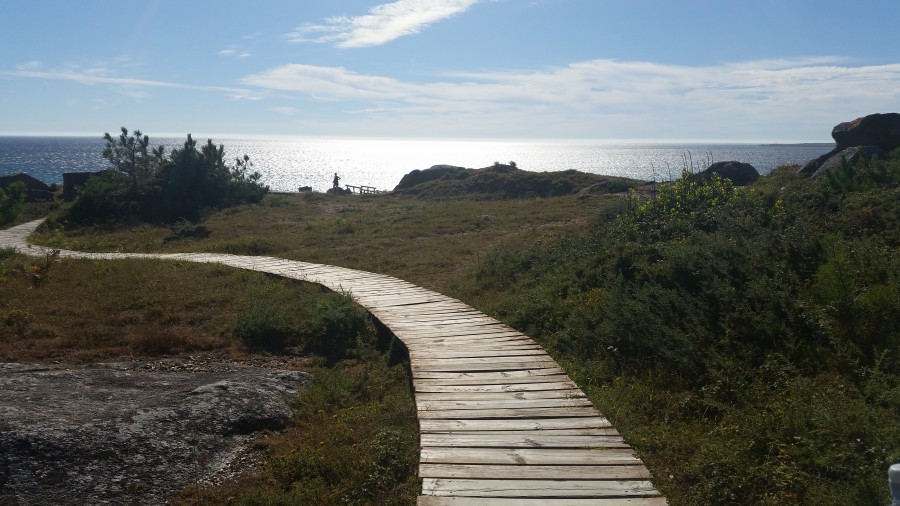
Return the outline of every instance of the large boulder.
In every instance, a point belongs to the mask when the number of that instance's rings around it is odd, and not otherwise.
[[[845,159],[850,165],[854,165],[862,159],[887,159],[887,154],[883,150],[875,146],[857,146],[844,149],[833,154],[821,163],[812,175],[812,177],[822,177],[827,172],[840,167]]]
[[[53,196],[49,186],[43,182],[25,173],[17,173],[0,176],[0,188],[5,190],[12,184],[16,182],[20,182],[24,184],[26,189],[25,198],[25,202],[36,202],[52,200]]]
[[[838,124],[832,131],[832,136],[837,144],[836,152],[850,147],[863,146],[875,146],[888,152],[900,146],[900,113],[887,113],[885,114],[874,114],[858,118],[852,121]]]
[[[215,475],[250,442],[250,434],[262,430],[279,430],[292,421],[292,405],[299,389],[308,383],[308,374],[298,371],[192,357],[98,364],[87,367],[63,367],[9,363],[0,363],[0,504],[164,504],[184,486]]]
[[[878,148],[878,152],[868,149],[862,152],[863,156],[871,157],[875,153],[888,152],[900,147],[900,113],[885,113],[883,114],[874,114],[858,118],[852,121],[841,123],[832,129],[832,136],[838,145],[832,151],[808,162],[798,169],[798,173],[805,176],[822,175],[825,171],[821,169],[828,163],[832,167],[839,165],[841,153],[849,148],[864,147]]]
[[[725,179],[729,179],[737,186],[743,186],[752,183],[759,179],[760,175],[756,168],[750,164],[736,161],[725,161],[713,163],[705,170],[698,173],[695,177],[699,180],[704,180],[709,179],[714,173]]]

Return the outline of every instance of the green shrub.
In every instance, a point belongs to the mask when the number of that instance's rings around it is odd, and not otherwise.
[[[368,313],[348,296],[329,292],[314,301],[313,306],[307,308],[309,317],[304,326],[304,350],[324,357],[328,363],[332,364],[355,353],[362,339],[374,339],[375,331],[374,325]]]
[[[539,243],[527,247],[499,249],[485,255],[476,275],[481,300],[492,301],[491,311],[511,325],[537,337],[572,374],[655,472],[655,482],[673,504],[814,504],[825,503],[870,504],[884,500],[883,473],[888,463],[900,459],[900,438],[895,420],[900,418],[900,233],[900,191],[891,160],[863,163],[844,175],[853,183],[839,186],[822,179],[805,180],[778,172],[776,184],[761,179],[762,192],[743,189],[716,178],[702,183],[687,177],[660,186],[656,200],[634,201],[615,221],[596,220],[591,234]]]
[[[26,188],[23,182],[17,181],[9,185],[6,189],[0,188],[0,226],[3,226],[13,221],[21,211],[25,202]]]
[[[210,251],[239,255],[251,255],[255,256],[272,254],[277,251],[276,245],[265,239],[253,237],[247,237],[221,243],[217,243],[210,246]]]
[[[233,330],[233,335],[251,350],[262,350],[277,353],[282,352],[288,345],[297,343],[300,339],[300,332],[293,319],[284,308],[260,303],[252,303],[249,307],[237,315]]]

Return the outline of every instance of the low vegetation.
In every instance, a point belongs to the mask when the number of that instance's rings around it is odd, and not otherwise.
[[[845,165],[829,178],[801,179],[791,167],[778,169],[749,188],[735,188],[726,180],[695,181],[687,177],[659,187],[655,200],[604,196],[579,200],[573,196],[503,200],[467,197],[428,199],[393,195],[338,197],[319,195],[269,195],[257,205],[243,205],[209,215],[202,232],[152,224],[108,225],[68,230],[49,223],[36,240],[51,246],[100,251],[224,251],[281,256],[388,273],[458,297],[540,340],[642,456],[671,504],[886,504],[885,469],[900,456],[900,256],[900,152],[889,161]],[[275,456],[255,482],[214,490],[193,490],[183,501],[281,504],[313,497],[303,483],[338,484],[318,494],[332,501],[380,502],[388,489],[339,484],[339,476],[400,476],[398,498],[411,494],[408,441],[394,434],[391,393],[366,392],[358,378],[382,367],[359,351],[319,361],[335,364],[299,408],[295,430],[262,443]],[[284,347],[312,343],[292,337],[296,331],[276,302],[267,309],[244,306],[239,317],[258,329],[265,322],[284,335]],[[341,460],[361,446],[344,439],[362,411],[372,415],[371,429],[351,431],[365,434],[362,455],[392,455],[391,459]],[[347,441],[337,455],[279,445],[294,441]],[[370,410],[333,400],[342,396],[377,400]],[[250,333],[240,339],[252,349],[266,349]],[[372,462],[405,462],[395,467]]]
[[[5,189],[0,187],[0,226],[4,226],[14,221],[21,211],[24,205],[26,190],[25,185],[20,182],[14,182]]]
[[[177,504],[414,504],[417,493],[417,426],[403,349],[380,332],[369,315],[346,296],[325,291],[318,286],[215,265],[143,260],[92,261],[88,260],[61,260],[50,250],[42,257],[26,257],[7,249],[0,252],[0,359],[5,362],[84,364],[100,361],[179,355],[202,356],[207,359],[264,361],[273,358],[282,368],[286,363],[309,371],[314,379],[297,400],[294,424],[283,433],[265,434],[253,444],[268,457],[262,468],[250,471],[239,482],[221,487],[192,487],[179,496]]]
[[[634,200],[629,210],[613,221],[596,223],[589,233],[564,240],[492,251],[480,267],[468,298],[481,300],[484,309],[540,340],[561,362],[644,458],[671,504],[878,504],[886,502],[884,477],[888,464],[900,460],[900,281],[898,222],[900,215],[900,158],[887,162],[866,162],[820,180],[800,180],[789,167],[762,179],[756,189],[742,190],[718,178],[701,184],[687,177],[662,186],[655,201]]]

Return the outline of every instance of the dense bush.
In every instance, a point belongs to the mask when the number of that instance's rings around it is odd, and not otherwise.
[[[760,181],[758,191],[733,187],[728,180],[693,181],[689,176],[660,187],[656,200],[634,200],[629,210],[611,222],[599,222],[591,234],[520,249],[500,249],[486,256],[477,277],[483,299],[495,299],[494,312],[511,324],[539,338],[571,371],[644,456],[671,503],[807,503],[870,504],[885,500],[884,473],[888,463],[900,460],[900,293],[898,225],[900,218],[900,158],[887,161],[864,161],[828,178],[804,180],[785,168]]]
[[[244,203],[258,203],[269,189],[260,183],[261,174],[249,171],[252,165],[246,155],[230,166],[225,162],[223,145],[215,146],[211,140],[198,149],[197,144],[189,134],[182,148],[174,149],[167,157],[162,146],[151,150],[149,137],[136,130],[131,136],[124,126],[117,139],[105,133],[106,147],[102,155],[110,162],[110,168],[97,177],[93,177],[79,189],[76,199],[69,213],[69,218],[76,223],[92,223],[129,220],[171,223],[180,220],[198,221],[206,209],[222,208]]]
[[[16,218],[21,211],[24,204],[26,189],[24,183],[17,181],[9,185],[7,189],[0,188],[0,226],[10,223]]]
[[[251,304],[237,315],[232,332],[235,337],[251,350],[262,350],[277,353],[283,352],[287,347],[299,347],[304,351],[321,357],[327,365],[332,365],[343,359],[357,355],[361,341],[375,340],[376,330],[369,314],[348,296],[331,292],[308,298],[305,306],[289,312],[285,307],[269,304]]]

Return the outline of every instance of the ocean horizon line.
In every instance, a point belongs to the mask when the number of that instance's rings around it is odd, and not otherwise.
[[[833,145],[835,141],[766,139],[758,140],[736,139],[663,139],[555,138],[512,138],[462,137],[398,137],[305,135],[212,133],[173,133],[169,132],[153,133],[139,129],[152,140],[156,138],[165,139],[175,139],[184,138],[189,134],[196,140],[206,139],[219,140],[239,140],[285,142],[321,141],[380,142],[493,142],[526,143],[530,142],[554,144],[586,144],[602,146],[631,145],[722,145],[799,146],[820,146]],[[0,137],[11,138],[71,138],[84,139],[95,138],[102,141],[103,134],[79,132],[50,132],[46,133],[26,131],[0,132]],[[118,135],[119,131],[109,130],[110,135]]]

